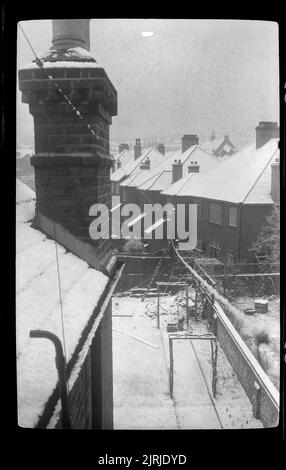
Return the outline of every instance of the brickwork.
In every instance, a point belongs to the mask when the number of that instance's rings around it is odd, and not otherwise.
[[[36,202],[36,217],[34,223],[36,227],[41,215],[58,224],[77,238],[90,244],[92,253],[99,259],[99,268],[106,269],[112,256],[111,248],[109,240],[92,240],[89,234],[89,227],[94,217],[89,216],[90,207],[95,203],[111,204],[110,168],[112,164],[109,145],[109,127],[112,121],[112,116],[117,115],[117,93],[105,72],[87,52],[81,55],[75,50],[72,56],[66,51],[80,42],[88,49],[89,39],[88,20],[53,20],[53,45],[56,49],[42,55],[42,63],[40,67],[33,63],[19,71],[19,86],[22,93],[22,102],[29,104],[29,110],[34,119],[35,155],[30,161],[35,170]],[[75,429],[89,429],[95,426],[94,409],[98,408],[103,417],[101,428],[112,428],[112,348],[111,303],[105,310],[99,330],[89,350],[70,394],[70,408],[71,426]],[[99,402],[95,400],[95,391],[98,391]],[[94,369],[94,354],[96,354],[97,365]],[[61,427],[60,418],[56,427]],[[66,241],[61,240],[64,247]]]
[[[108,306],[104,317],[101,323],[101,334],[102,340],[101,344],[102,350],[102,402],[103,416],[102,425],[103,429],[113,429],[113,374],[112,353],[111,355],[112,347],[112,307],[110,302]]]
[[[113,392],[112,347],[112,310],[110,301],[107,307],[100,324],[96,332],[92,343],[76,380],[69,395],[69,408],[71,424],[72,429],[113,429]],[[61,413],[55,427],[61,429]]]

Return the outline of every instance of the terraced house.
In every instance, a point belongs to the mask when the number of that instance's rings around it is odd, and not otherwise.
[[[256,129],[256,141],[247,146],[224,161],[218,166],[206,174],[196,174],[192,173],[181,179],[162,192],[171,203],[196,203],[198,208],[198,248],[211,257],[222,258],[226,259],[230,262],[237,261],[255,262],[255,254],[248,249],[256,239],[265,223],[265,217],[269,215],[274,205],[279,203],[280,188],[278,135],[279,131],[277,123],[269,122],[260,122]]]

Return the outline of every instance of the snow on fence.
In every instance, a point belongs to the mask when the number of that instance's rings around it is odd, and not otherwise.
[[[176,255],[187,268],[192,276],[200,285],[204,290],[209,301],[207,309],[205,313],[211,330],[216,336],[224,352],[239,380],[253,406],[255,416],[260,419],[265,427],[274,427],[278,425],[279,419],[279,393],[249,349],[231,322],[220,304],[221,303],[230,316],[231,315],[238,326],[246,323],[245,315],[228,302],[228,300],[221,295],[211,286],[193,269],[187,263],[172,244],[174,252]]]
[[[209,304],[206,315],[211,329],[216,336],[226,356],[237,376],[249,399],[252,404],[254,412],[256,418],[260,419],[265,427],[274,427],[278,425],[279,417],[279,393],[247,346],[234,327],[226,315],[222,307],[215,301],[213,305]]]

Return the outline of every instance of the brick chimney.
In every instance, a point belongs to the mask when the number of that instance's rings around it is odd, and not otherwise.
[[[274,162],[271,165],[271,193],[270,193],[274,203],[279,205],[280,199],[280,163],[279,158],[276,158]]]
[[[172,165],[172,183],[174,183],[180,179],[182,178],[183,170],[183,165],[180,159],[177,161],[178,160],[174,160],[174,162]]]
[[[150,170],[150,159],[148,156],[145,161],[141,163],[140,168],[141,169],[145,169]]]
[[[34,223],[40,229],[41,214],[66,229],[77,240],[92,245],[92,250],[96,252],[101,266],[107,266],[112,256],[109,240],[92,240],[89,234],[89,226],[94,217],[89,216],[90,207],[96,203],[108,204],[111,200],[110,169],[112,162],[109,151],[109,127],[112,121],[112,116],[117,115],[117,93],[104,70],[89,53],[89,20],[53,20],[53,48],[40,56],[45,68],[40,68],[34,61],[19,70],[19,84],[22,95],[22,101],[29,104],[29,110],[34,119],[35,156],[30,159],[35,171],[36,199],[36,217]],[[78,116],[54,86],[55,80],[83,117],[83,120]],[[92,135],[85,123],[90,125],[96,135]],[[48,79],[49,74],[54,80]]]
[[[189,148],[194,145],[198,145],[199,143],[199,139],[197,135],[192,134],[190,135],[184,135],[181,140],[182,140],[182,153],[186,151]]]
[[[118,151],[119,149],[119,155],[122,151],[126,150],[129,150],[129,145],[126,143],[121,143],[119,146]]]
[[[270,139],[275,138],[279,138],[279,128],[277,122],[261,121],[257,127],[256,128],[256,149],[260,148],[261,147],[267,143]]]
[[[141,156],[142,151],[140,138],[137,138],[135,143],[134,150],[134,160],[135,160]]]
[[[165,147],[163,143],[160,143],[159,145],[158,143],[157,150],[159,152],[163,155],[165,155]]]

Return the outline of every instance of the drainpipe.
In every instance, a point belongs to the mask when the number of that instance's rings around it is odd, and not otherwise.
[[[71,427],[69,415],[68,402],[68,398],[66,382],[65,369],[65,360],[63,352],[62,344],[58,337],[54,334],[48,331],[42,330],[30,330],[30,337],[35,338],[45,338],[50,340],[54,344],[56,355],[55,360],[58,373],[58,377],[60,397],[61,401],[62,413],[62,427],[65,429],[70,429]]]

